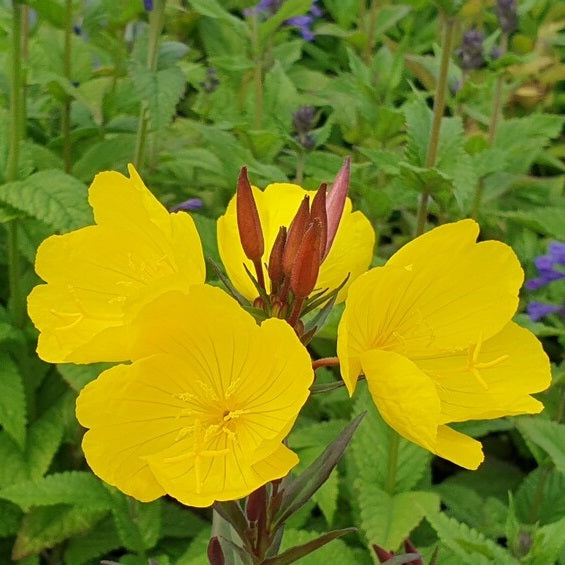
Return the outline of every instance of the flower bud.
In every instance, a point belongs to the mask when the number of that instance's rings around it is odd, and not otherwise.
[[[350,178],[350,158],[346,157],[345,162],[338,173],[326,198],[327,222],[327,235],[323,257],[324,259],[329,252],[334,239],[337,232],[342,215],[349,188]]]
[[[461,68],[464,70],[470,70],[477,69],[483,66],[485,62],[483,52],[483,46],[484,36],[482,32],[476,29],[472,29],[464,33],[461,46],[457,51],[457,54],[460,60]]]
[[[308,227],[304,235],[294,262],[290,276],[290,287],[295,297],[304,299],[311,293],[315,286],[319,271],[321,248],[322,225],[319,219],[315,218]]]
[[[271,306],[271,316],[281,319],[285,319],[288,313],[288,305],[280,300],[274,300]]]
[[[271,253],[269,258],[268,269],[269,278],[273,284],[277,285],[282,282],[284,276],[283,265],[283,257],[285,245],[287,237],[287,232],[286,227],[281,226],[278,233],[272,248]]]
[[[496,5],[496,14],[501,28],[503,32],[509,34],[514,32],[518,26],[518,17],[516,0],[497,0]]]
[[[323,182],[317,191],[312,203],[310,212],[311,222],[315,219],[319,219],[321,224],[321,249],[320,264],[322,261],[326,246],[328,226],[326,204],[326,197],[327,185]]]
[[[264,485],[248,495],[245,511],[247,519],[251,522],[259,522],[264,521],[266,515],[267,493]]]
[[[225,558],[219,541],[217,536],[214,536],[210,539],[207,550],[207,554],[210,565],[225,565]]]
[[[247,176],[247,167],[242,167],[238,180],[236,202],[237,221],[240,239],[244,252],[247,258],[254,262],[260,262],[264,251],[264,243],[262,230],[259,216],[252,189]]]
[[[380,546],[376,544],[372,544],[372,547],[379,561],[379,563],[383,563],[393,558],[395,553],[386,551],[385,549]]]
[[[299,207],[297,212],[288,230],[283,256],[283,270],[286,275],[290,275],[296,257],[301,243],[303,239],[310,220],[309,201],[309,197],[305,196]]]

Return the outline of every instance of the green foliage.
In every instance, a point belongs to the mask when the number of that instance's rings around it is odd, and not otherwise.
[[[37,247],[44,238],[93,224],[86,187],[98,172],[111,169],[126,172],[128,162],[137,162],[145,182],[168,209],[189,198],[201,198],[203,207],[193,215],[206,255],[220,265],[215,224],[233,194],[240,167],[247,165],[252,183],[262,188],[272,182],[296,182],[310,189],[331,181],[347,154],[352,157],[351,195],[354,208],[364,211],[380,239],[371,265],[380,265],[414,234],[421,194],[430,194],[427,227],[473,215],[480,221],[483,239],[500,239],[515,248],[529,279],[535,276],[534,258],[544,254],[550,241],[565,241],[565,169],[562,10],[543,0],[519,4],[518,30],[510,35],[507,52],[495,61],[491,51],[500,45],[501,31],[491,2],[483,11],[454,0],[381,3],[358,0],[318,0],[323,15],[313,22],[314,41],[306,41],[287,19],[307,14],[312,0],[285,0],[275,14],[244,15],[254,0],[192,0],[167,3],[162,31],[141,2],[24,0],[0,5],[0,408],[0,561],[29,565],[92,565],[104,559],[125,564],[206,565],[211,511],[189,509],[168,498],[142,504],[103,484],[88,468],[81,451],[81,431],[75,417],[75,399],[80,390],[111,364],[47,366],[33,353],[37,332],[24,315],[26,294],[38,280],[32,269]],[[301,563],[373,564],[372,542],[396,551],[409,536],[429,562],[437,545],[441,565],[494,563],[565,564],[565,445],[563,357],[565,325],[558,313],[533,323],[523,311],[532,300],[564,303],[563,280],[535,292],[524,290],[516,321],[540,337],[555,367],[552,389],[539,397],[547,408],[543,415],[454,424],[455,429],[484,441],[486,460],[476,472],[457,469],[393,433],[376,409],[363,381],[351,401],[342,388],[312,396],[287,441],[301,459],[288,482],[295,499],[284,499],[283,512],[298,510],[285,530],[280,551],[310,543],[334,528],[339,536],[351,525],[358,529],[299,559]],[[448,88],[434,164],[427,163],[442,50],[439,11],[457,20],[458,35],[448,67]],[[483,67],[462,70],[460,36],[473,27],[485,32]],[[336,307],[309,348],[313,355],[335,356],[335,334],[343,306]],[[22,7],[25,15],[19,60],[12,62],[14,7]],[[314,118],[304,145],[292,115],[302,106],[312,106]],[[342,430],[361,413],[366,413],[340,463],[336,454],[346,445]],[[21,69],[21,107],[14,118],[13,68]],[[339,374],[327,368],[316,370],[316,384],[334,384]],[[311,465],[328,478],[321,487]],[[498,114],[494,116],[498,82],[501,87]],[[217,272],[208,267],[208,281],[217,282]]]

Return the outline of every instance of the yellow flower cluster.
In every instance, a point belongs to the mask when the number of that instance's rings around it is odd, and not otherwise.
[[[287,321],[271,318],[260,324],[224,291],[205,284],[205,268],[201,243],[192,218],[184,212],[169,214],[144,185],[133,166],[129,178],[114,172],[99,173],[88,192],[97,224],[45,240],[37,251],[36,270],[46,283],[36,287],[29,297],[28,312],[39,331],[38,354],[46,361],[84,363],[99,361],[126,362],[110,368],[83,389],[77,401],[77,418],[88,429],[82,444],[89,465],[100,478],[140,500],[148,501],[168,493],[187,505],[202,506],[243,497],[269,481],[286,476],[298,459],[283,443],[307,398],[314,376],[310,356]],[[478,224],[468,220],[440,227],[401,248],[384,266],[365,272],[372,257],[374,233],[366,217],[352,210],[348,199],[328,255],[322,261],[315,288],[336,288],[350,275],[336,298],[347,301],[338,332],[338,353],[343,379],[351,395],[362,374],[384,419],[404,437],[464,467],[476,468],[483,458],[480,443],[447,427],[447,423],[540,411],[543,406],[529,395],[549,385],[549,363],[535,336],[511,322],[524,274],[510,247],[495,241],[476,243]],[[265,248],[271,250],[281,226],[288,226],[306,191],[294,184],[272,184],[262,192],[253,187]],[[245,268],[253,268],[243,250],[238,232],[235,200],[218,221],[218,245],[228,276],[240,294],[252,300],[258,296]]]

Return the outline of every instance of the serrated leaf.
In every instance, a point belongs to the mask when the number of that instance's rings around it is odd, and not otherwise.
[[[81,534],[76,535],[68,541],[65,548],[64,559],[65,565],[82,565],[121,547],[121,541],[112,518],[108,516],[96,524],[90,529]]]
[[[214,19],[218,19],[241,31],[244,31],[246,27],[242,21],[231,14],[220,5],[217,0],[189,0],[190,7],[200,14]]]
[[[362,482],[374,485],[378,488],[385,489],[388,475],[388,459],[391,438],[397,433],[387,425],[380,415],[368,391],[365,383],[359,383],[354,404],[354,413],[367,412],[366,417],[353,439],[350,451],[357,470],[357,475]],[[431,456],[428,451],[400,437],[399,440],[397,467],[392,492],[402,492],[412,489],[418,482],[426,469]]]
[[[75,162],[73,166],[73,175],[85,182],[90,183],[96,174],[102,170],[117,170],[123,168],[133,157],[135,146],[135,134],[123,133],[108,138],[93,145],[82,154]]]
[[[27,410],[25,393],[22,378],[17,366],[7,353],[0,353],[0,424],[4,429],[14,440],[21,449],[23,449],[26,441],[26,418]]]
[[[16,483],[0,490],[0,498],[13,502],[25,511],[35,506],[46,506],[58,504],[78,505],[95,509],[109,509],[111,505],[111,500],[103,484],[92,473],[85,471],[68,471],[70,472],[57,473],[38,479]]]
[[[0,503],[0,538],[9,537],[17,533],[19,525],[21,520],[22,514],[21,510],[17,506],[7,501],[2,500]]]
[[[504,549],[475,530],[462,523],[458,522],[442,513],[431,513],[426,515],[426,519],[434,529],[441,541],[459,557],[462,563],[470,565],[488,565],[494,563],[498,565],[518,565],[518,561]]]
[[[87,191],[86,186],[75,178],[59,170],[48,170],[35,173],[24,180],[10,183],[0,186],[0,201],[4,202],[34,218],[41,220],[59,232],[65,232],[93,223],[92,213],[87,201]]]
[[[111,366],[109,363],[99,363],[87,365],[76,365],[67,363],[65,364],[58,364],[57,367],[58,372],[74,391],[78,392],[87,384],[96,378],[105,370]]]
[[[517,427],[524,437],[545,451],[550,457],[555,466],[561,473],[565,474],[565,425],[555,422],[538,418],[525,418],[518,419]]]
[[[552,207],[539,207],[527,210],[513,211],[503,211],[497,212],[498,216],[509,218],[517,223],[531,228],[537,232],[560,240],[565,240],[565,222],[562,221],[565,214],[565,207],[554,206]]]
[[[356,480],[356,487],[361,514],[361,526],[370,543],[375,543],[385,548],[395,550],[400,544],[421,521],[425,514],[439,511],[440,499],[436,493],[427,492],[409,491],[391,495],[369,483]]]
[[[122,543],[128,549],[139,552],[139,548],[150,549],[155,545],[159,538],[161,530],[161,500],[143,504],[129,497],[112,487],[105,485],[111,501],[111,512]]]
[[[163,498],[162,505],[162,528],[163,536],[169,537],[180,538],[194,537],[202,530],[209,530],[209,522],[196,514],[190,509],[175,502]]]
[[[104,515],[104,511],[82,507],[62,505],[35,508],[24,517],[16,539],[12,554],[13,558],[18,560],[30,555],[52,547],[58,543],[79,533],[87,530]]]
[[[514,504],[517,517],[521,523],[530,524],[538,522],[543,525],[555,522],[565,515],[565,476],[556,470],[545,467],[540,467],[531,472],[516,491],[514,498]]]
[[[545,565],[551,563],[556,563],[562,549],[565,544],[565,537],[563,534],[565,530],[565,516],[558,521],[540,528],[535,531],[531,548],[523,562],[529,565]]]
[[[184,93],[186,82],[183,72],[178,65],[154,71],[140,65],[134,69],[133,76],[134,83],[142,99],[147,102],[149,113],[149,123],[153,132],[162,131],[172,120],[176,111],[176,106]]]
[[[311,0],[285,0],[277,11],[270,17],[259,25],[259,38],[261,43],[263,42],[273,34],[280,25],[290,18],[306,14],[309,10],[312,4]]]

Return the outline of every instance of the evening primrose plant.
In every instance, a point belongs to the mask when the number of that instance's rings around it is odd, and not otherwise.
[[[359,377],[366,379],[373,400],[383,418],[399,435],[461,466],[474,470],[484,460],[480,443],[449,427],[448,423],[540,412],[544,406],[529,395],[549,387],[550,365],[536,336],[512,322],[524,273],[510,246],[494,241],[476,243],[479,229],[475,221],[465,220],[436,228],[405,245],[384,266],[368,270],[375,237],[368,219],[347,200],[350,163],[347,159],[328,192],[325,183],[314,193],[292,184],[271,184],[263,192],[251,186],[244,166],[238,179],[236,194],[218,223],[219,251],[227,270],[226,290],[205,284],[202,247],[192,219],[185,211],[170,213],[154,198],[131,165],[129,178],[114,172],[99,173],[88,192],[96,224],[45,240],[38,250],[35,268],[47,283],[34,288],[28,299],[29,314],[40,332],[38,355],[51,362],[124,362],[104,371],[81,391],[76,404],[76,417],[87,430],[81,445],[87,461],[97,477],[143,503],[168,495],[187,506],[214,506],[216,527],[208,545],[210,563],[292,563],[353,529],[335,530],[280,552],[283,525],[323,484],[336,465],[364,414],[351,421],[320,457],[298,476],[291,472],[300,459],[287,445],[287,438],[310,395],[337,387],[315,385],[315,369],[340,364],[343,383],[352,396]],[[306,346],[324,324],[335,303],[346,300],[337,335],[337,357],[313,359]]]

